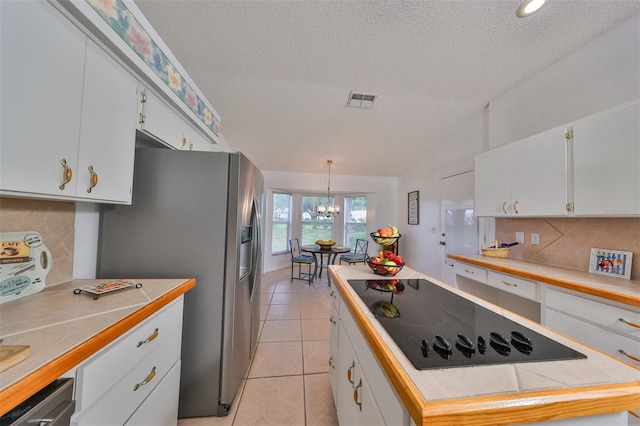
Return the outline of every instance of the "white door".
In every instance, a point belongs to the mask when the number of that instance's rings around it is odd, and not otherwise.
[[[455,285],[455,274],[452,261],[446,257],[448,253],[464,254],[478,254],[478,222],[473,212],[474,204],[474,171],[469,171],[458,174],[443,178],[440,185],[441,223],[441,254],[442,258],[440,279],[448,284]]]

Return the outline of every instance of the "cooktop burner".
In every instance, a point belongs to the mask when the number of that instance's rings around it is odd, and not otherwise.
[[[366,280],[347,280],[350,285],[367,305],[381,324],[418,370],[480,365],[577,359],[586,358],[586,356],[549,338],[424,279],[370,279]]]

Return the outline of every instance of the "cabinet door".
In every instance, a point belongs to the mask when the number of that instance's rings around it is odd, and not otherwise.
[[[474,186],[474,214],[477,216],[503,216],[512,213],[511,206],[511,182],[509,177],[511,169],[511,146],[505,146],[481,154],[475,157]]]
[[[384,420],[377,406],[363,372],[354,352],[344,328],[341,326],[339,334],[339,339],[338,350],[339,354],[338,367],[338,378],[337,413],[340,424],[349,425],[378,425],[385,424]]]
[[[509,212],[515,215],[534,216],[566,216],[568,175],[567,170],[567,146],[564,129],[556,128],[520,141],[511,145],[511,204]]]
[[[574,207],[576,215],[640,215],[640,132],[640,104],[636,104],[583,119],[573,124],[574,194]]]
[[[148,90],[145,90],[146,98],[143,109],[144,121],[141,125],[140,129],[166,145],[175,149],[189,149],[188,142],[188,137],[185,131],[187,125],[180,115],[174,110],[165,104],[163,100]]]
[[[35,1],[0,1],[0,8],[1,99],[2,123],[0,134],[0,189],[5,193],[14,191],[65,196],[72,196],[76,193],[74,185],[67,185],[62,189],[58,188],[64,177],[64,170],[60,163],[63,159],[73,168],[77,162],[77,158],[80,123],[86,37],[47,2]]]
[[[131,196],[135,142],[137,98],[136,92],[137,82],[131,75],[93,42],[88,40],[86,59],[78,167],[76,174],[77,197],[115,202],[131,203]],[[91,169],[96,177],[93,183]]]

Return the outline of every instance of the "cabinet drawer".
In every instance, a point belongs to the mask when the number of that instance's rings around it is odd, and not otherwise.
[[[510,275],[503,274],[491,271],[488,271],[488,284],[491,286],[527,299],[537,301],[539,300],[538,291],[538,285],[536,282],[527,280]]]
[[[640,363],[620,352],[620,350],[633,357],[640,358],[640,346],[637,341],[633,340],[610,331],[582,321],[551,309],[547,309],[546,314],[547,322],[547,326],[591,346],[616,357],[633,365],[640,367]]]
[[[130,426],[138,425],[143,426],[154,425],[173,426],[177,424],[178,414],[179,389],[180,377],[180,368],[181,364],[179,360],[174,365],[169,372],[156,387],[144,402],[129,419],[125,425]]]
[[[160,312],[149,318],[106,348],[92,359],[80,366],[77,371],[76,402],[78,411],[83,410],[103,395],[105,391],[124,376],[136,364],[164,342],[167,337],[175,330],[179,328],[181,333],[183,298],[181,297]]]
[[[568,314],[585,320],[636,340],[640,340],[640,309],[632,310],[634,308],[626,309],[575,295],[549,288],[546,293],[546,302],[547,306]]]
[[[454,270],[457,275],[466,277],[472,280],[487,284],[487,270],[483,268],[478,267],[463,263],[455,262]]]
[[[103,395],[92,405],[85,409],[73,420],[75,425],[109,425],[124,424],[127,420],[138,408],[179,359],[180,355],[182,329],[176,329],[145,358],[137,364],[126,374],[122,377],[110,388],[102,387]]]

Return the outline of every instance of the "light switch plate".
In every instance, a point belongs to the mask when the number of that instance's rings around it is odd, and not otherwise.
[[[540,237],[538,233],[531,233],[531,244],[535,245],[539,245],[540,243]]]
[[[515,241],[519,243],[520,244],[524,244],[525,240],[525,237],[524,232],[516,232],[515,235]]]

